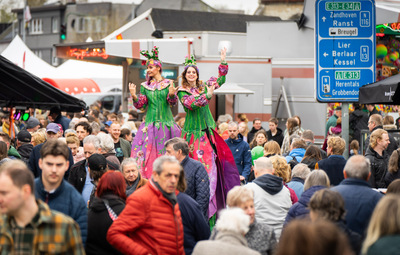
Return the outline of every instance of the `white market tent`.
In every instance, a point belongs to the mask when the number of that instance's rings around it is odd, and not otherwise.
[[[102,91],[107,91],[113,88],[118,88],[122,89],[122,66],[118,66],[73,60],[68,60],[58,67],[53,67],[34,54],[26,45],[18,35],[17,35],[4,51],[0,54],[20,67],[41,78],[64,79],[66,78],[71,79],[90,78],[96,82]]]

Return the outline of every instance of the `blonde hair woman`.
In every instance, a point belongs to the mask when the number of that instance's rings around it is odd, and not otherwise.
[[[388,194],[382,198],[375,208],[370,220],[370,222],[367,231],[367,235],[364,242],[362,250],[362,254],[379,254],[383,255],[390,254],[398,254],[400,247],[400,198],[394,194]]]
[[[298,200],[298,198],[294,190],[288,187],[287,184],[291,179],[291,169],[285,158],[281,156],[274,156],[269,158],[271,159],[273,166],[274,171],[275,169],[274,175],[275,175],[282,178],[283,180],[283,184],[289,189],[291,198],[292,204],[296,203]]]
[[[276,155],[281,155],[281,150],[279,144],[275,141],[268,141],[264,146],[264,156],[268,157]]]

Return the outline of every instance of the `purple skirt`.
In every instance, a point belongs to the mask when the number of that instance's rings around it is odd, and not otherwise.
[[[157,129],[155,122],[149,123],[146,128],[146,123],[142,123],[139,128],[137,133],[132,143],[131,157],[135,159],[138,165],[140,172],[144,178],[148,179],[151,177],[153,169],[153,164],[154,160],[160,156],[165,154],[164,143],[172,138],[181,136],[181,130],[179,126],[175,124],[171,127],[165,125],[160,123]]]

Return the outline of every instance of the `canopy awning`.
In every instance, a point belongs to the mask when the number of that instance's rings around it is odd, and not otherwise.
[[[159,58],[165,63],[181,65],[184,61],[185,57],[192,54],[191,44],[192,46],[193,39],[189,38],[185,38],[183,39],[151,39],[129,40],[106,40],[105,45],[106,53],[111,56],[115,56],[120,57],[131,59],[139,59],[146,60],[146,58],[140,55],[140,50],[146,50],[151,51],[155,45],[159,48]]]
[[[400,105],[400,92],[399,88],[400,80],[400,74],[397,74],[380,81],[362,86],[359,90],[359,104],[381,104]]]
[[[229,94],[240,95],[238,94],[245,95],[254,94],[254,91],[244,88],[235,83],[224,83],[220,88],[215,90],[214,93],[218,95]]]
[[[0,107],[16,107],[14,106],[29,107],[43,109],[50,109],[55,106],[58,106],[62,111],[77,112],[81,111],[86,108],[86,103],[56,88],[50,84],[14,64],[4,57],[0,55],[0,103]]]
[[[43,80],[49,83],[55,87],[69,94],[74,95],[84,93],[92,93],[101,92],[100,88],[99,87],[96,82],[91,79],[86,78],[78,79],[61,79],[43,78]]]

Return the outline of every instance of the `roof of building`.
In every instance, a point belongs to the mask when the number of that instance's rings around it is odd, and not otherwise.
[[[207,12],[189,11],[158,9],[152,9],[151,14],[150,14],[156,29],[164,31],[212,31],[235,32],[246,32],[247,21],[271,21],[282,20],[278,17],[264,16],[223,13]]]
[[[207,11],[211,11],[215,12],[216,10],[202,1],[200,0],[161,0],[163,1],[157,0],[145,0],[137,7],[136,11],[136,15],[138,16],[146,11],[151,8],[163,9],[178,10]]]

